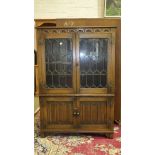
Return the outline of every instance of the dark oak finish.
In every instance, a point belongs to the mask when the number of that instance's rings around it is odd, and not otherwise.
[[[76,132],[83,133],[81,132],[96,133],[106,133],[107,137],[112,138],[113,131],[114,115],[115,113],[115,119],[120,119],[119,117],[120,113],[114,112],[115,107],[119,110],[120,100],[119,102],[120,88],[120,82],[118,78],[120,75],[119,57],[120,53],[120,45],[118,41],[120,37],[120,19],[60,19],[52,20],[36,20],[37,55],[39,82],[39,91],[41,118],[41,132],[44,137],[44,133],[55,132]],[[87,54],[90,54],[84,57],[84,61],[91,60],[93,64],[89,65],[90,73],[85,69],[83,74],[80,66],[83,59],[80,52],[81,48],[81,40],[86,43],[87,40],[90,40],[85,45],[88,50]],[[100,68],[102,59],[101,54],[105,60],[102,62],[107,64],[107,71]],[[52,81],[52,85],[47,85],[47,71]],[[68,79],[71,75],[70,86],[66,86],[64,83]],[[101,84],[101,77],[104,77],[107,85]],[[67,73],[67,67],[71,64],[72,72]],[[64,52],[70,50],[69,58]],[[80,81],[84,78],[86,81],[86,85]],[[53,86],[53,79],[59,84]],[[47,49],[47,41],[51,43]],[[66,42],[67,38],[71,40],[71,42]],[[63,59],[62,55],[58,54],[63,52]],[[68,62],[72,57],[72,61]],[[105,50],[105,55],[102,51]],[[89,46],[90,42],[92,47]],[[117,68],[116,74],[114,73]],[[95,65],[97,69],[94,69]]]

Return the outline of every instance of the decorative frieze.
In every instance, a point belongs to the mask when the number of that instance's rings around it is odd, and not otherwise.
[[[50,29],[40,29],[40,32],[49,33],[77,33],[77,32],[81,33],[85,33],[85,32],[89,33],[98,32],[98,33],[103,32],[111,32],[111,28],[58,28],[54,29],[52,28]]]

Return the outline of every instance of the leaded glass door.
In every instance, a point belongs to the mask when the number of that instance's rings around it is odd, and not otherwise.
[[[65,33],[57,34],[55,34],[49,33],[45,35],[41,35],[43,36],[42,54],[41,52],[42,58],[42,68],[42,72],[43,76],[41,76],[42,79],[41,92],[46,93],[54,93],[52,94],[59,93],[75,93],[76,70],[75,65],[75,39],[74,34]]]
[[[78,63],[77,72],[77,92],[86,94],[93,93],[108,93],[108,87],[114,85],[113,80],[114,82],[114,52],[112,44],[114,44],[114,42],[112,42],[112,34],[108,33],[79,33],[77,37],[77,59]]]

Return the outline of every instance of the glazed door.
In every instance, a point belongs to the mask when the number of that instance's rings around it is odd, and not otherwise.
[[[114,46],[114,41],[113,37],[114,37],[112,33],[79,33],[77,37],[77,42],[76,40],[77,46],[77,91],[78,93],[87,94],[96,93],[94,94],[102,93],[106,93],[104,94],[110,93],[109,88],[113,89],[111,92],[115,91],[114,90],[114,64],[115,59]]]
[[[65,33],[59,34],[54,34],[46,33],[41,35],[42,44],[39,46],[40,62],[41,67],[40,74],[40,92],[43,93],[54,94],[73,93],[75,92],[76,82],[75,84],[76,78],[75,57],[75,39],[74,34]]]

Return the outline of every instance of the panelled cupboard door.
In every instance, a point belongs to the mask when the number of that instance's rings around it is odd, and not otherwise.
[[[75,63],[75,34],[67,33],[56,34],[52,33],[44,33],[46,32],[40,30],[38,33],[39,42],[38,45],[39,58],[40,78],[40,93],[55,94],[60,93],[74,93],[75,91],[76,72]]]
[[[78,33],[77,37],[76,38],[76,46],[77,67],[77,92],[79,93],[83,93],[87,94],[92,93],[114,93],[114,83],[115,75],[114,71],[115,67],[115,33],[113,32],[108,33],[104,32],[105,33]]]
[[[78,118],[79,130],[100,131],[102,131],[101,132],[106,130],[109,131],[113,131],[114,112],[114,108],[113,97],[78,97],[77,100],[77,105],[79,114],[77,118],[77,120]]]
[[[41,100],[40,104],[41,110],[41,130],[46,132],[47,131],[48,133],[48,130],[52,129],[55,131],[62,131],[66,129],[66,130],[74,128],[75,125],[76,127],[76,122],[73,112],[74,114],[74,109],[76,109],[76,103],[74,98],[72,97],[42,97]]]

